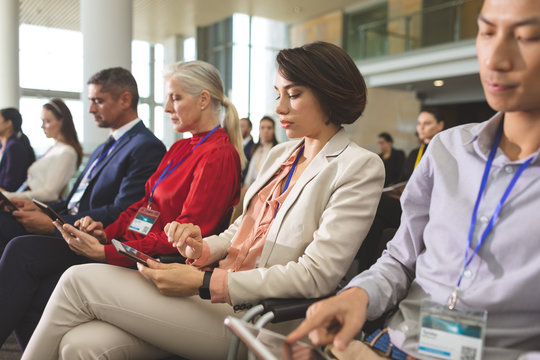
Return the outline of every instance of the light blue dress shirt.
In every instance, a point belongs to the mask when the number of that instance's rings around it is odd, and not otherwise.
[[[455,287],[462,268],[472,214],[487,159],[499,125],[505,115],[500,113],[484,123],[463,125],[440,133],[431,141],[428,150],[415,170],[401,198],[403,212],[400,227],[381,258],[368,270],[354,278],[348,285],[361,287],[369,293],[368,319],[374,319],[399,304],[398,311],[391,316],[388,326],[393,343],[411,355],[426,359],[417,353],[419,329],[419,307],[422,299],[430,299],[444,305]],[[483,359],[515,359],[523,352],[540,349],[540,160],[536,152],[530,165],[522,174],[509,196],[492,231],[473,260],[461,284],[461,296],[457,307],[483,308],[488,311],[487,326]],[[484,196],[480,204],[472,245],[474,247],[516,171],[526,159],[511,162],[499,147],[495,156]]]

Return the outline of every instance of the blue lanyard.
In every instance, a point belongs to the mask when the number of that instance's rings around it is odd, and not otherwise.
[[[501,210],[511,191],[524,170],[529,166],[533,159],[532,157],[522,164],[519,168],[506,189],[487,225],[479,240],[479,241],[469,258],[469,250],[471,246],[473,234],[476,223],[477,213],[481,199],[485,191],[490,169],[498,147],[502,134],[502,122],[501,124],[487,161],[479,191],[473,212],[468,237],[468,243],[465,254],[464,261],[464,265],[458,280],[457,287],[459,287],[466,269],[470,264],[494,226],[494,225],[497,220]]]
[[[153,195],[155,190],[160,183],[166,178],[183,163],[186,158],[201,144],[221,126],[219,125],[213,129],[202,139],[198,143],[171,169],[170,168],[174,159],[171,159],[166,167],[154,185],[152,189],[151,193],[149,197],[148,207],[149,209],[153,200]]]
[[[300,149],[291,169],[289,173],[283,189],[281,193],[282,194],[286,191],[289,186],[291,179],[296,167],[299,160],[304,151],[304,147],[303,145]],[[275,218],[279,209],[279,203],[277,203],[277,206],[274,214],[274,218]]]
[[[94,170],[103,159],[104,158],[108,155],[109,152],[122,137],[127,134],[127,132],[125,133],[112,143],[106,151],[102,152],[101,156],[98,158],[94,165],[90,170],[88,174],[87,178],[89,181]]]

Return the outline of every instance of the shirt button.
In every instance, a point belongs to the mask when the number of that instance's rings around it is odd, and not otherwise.
[[[481,222],[485,223],[489,220],[487,216],[481,216],[480,219]]]
[[[510,174],[514,172],[514,170],[512,166],[505,166],[505,168],[504,169],[506,173]]]
[[[401,331],[403,332],[407,332],[409,328],[408,327],[406,324],[402,324],[404,325],[401,325]]]
[[[469,278],[472,276],[472,271],[470,269],[466,269],[464,272],[464,277]]]

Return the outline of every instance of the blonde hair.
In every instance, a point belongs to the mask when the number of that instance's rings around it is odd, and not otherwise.
[[[170,65],[164,70],[164,78],[173,78],[181,83],[186,91],[193,96],[198,97],[204,89],[210,94],[212,106],[218,117],[220,116],[221,109],[224,108],[224,116],[221,123],[228,136],[230,141],[237,151],[240,158],[241,167],[244,168],[247,161],[243,149],[242,137],[239,124],[239,119],[237,111],[235,107],[224,94],[224,89],[221,77],[217,69],[212,65],[204,61],[197,60],[186,62],[180,62]]]

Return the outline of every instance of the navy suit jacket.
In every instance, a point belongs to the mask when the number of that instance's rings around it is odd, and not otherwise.
[[[77,215],[70,215],[66,212],[69,200],[75,192],[89,168],[99,156],[105,144],[100,145],[91,155],[85,168],[78,178],[66,200],[51,204],[54,209],[67,221],[71,223],[84,216],[88,216],[97,221],[101,221],[106,226],[115,221],[121,212],[144,196],[145,190],[144,186],[146,181],[155,171],[166,151],[165,146],[143,123],[139,122],[122,137],[118,141],[111,151],[96,167],[93,171],[91,180],[79,204],[79,211]]]
[[[34,154],[14,135],[7,140],[2,159],[0,163],[0,187],[5,189],[6,191],[13,192],[17,190],[27,178],[27,174],[28,168],[34,160]]]

